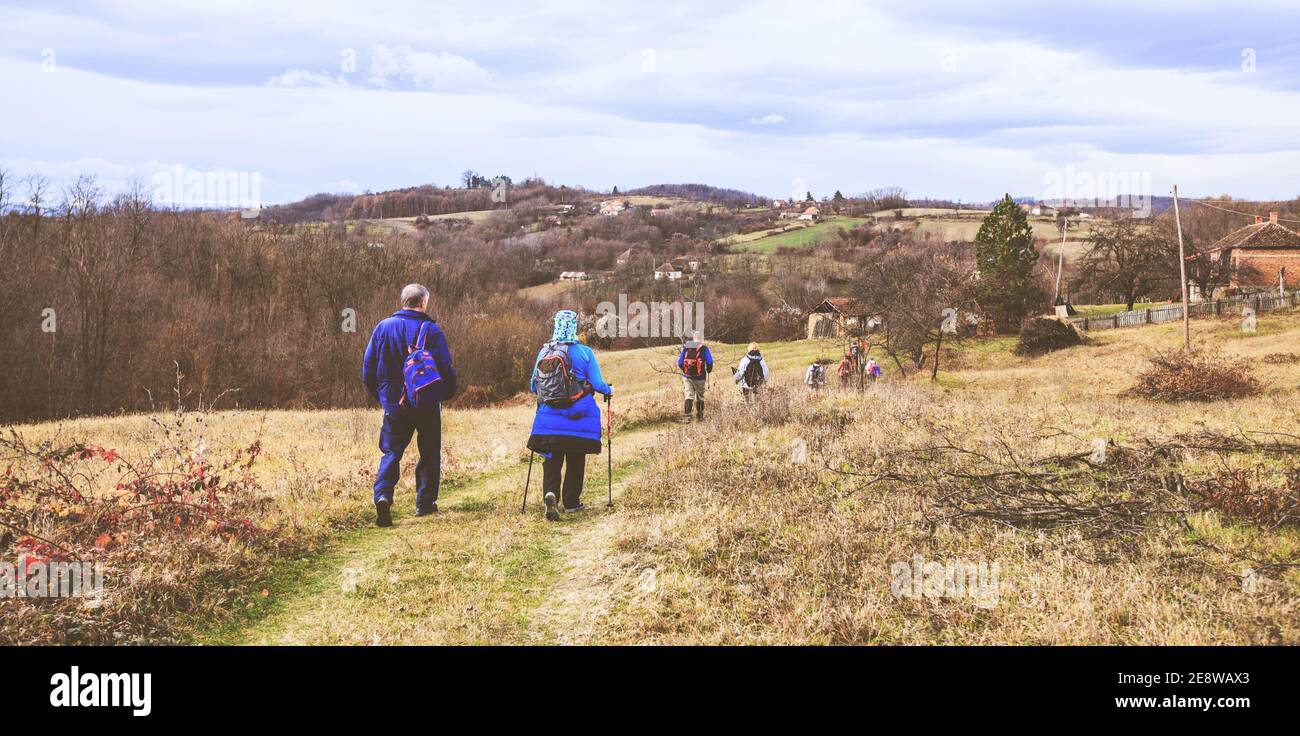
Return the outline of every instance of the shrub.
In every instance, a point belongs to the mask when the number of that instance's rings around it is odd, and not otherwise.
[[[1083,336],[1073,325],[1063,320],[1051,317],[1038,317],[1028,321],[1020,334],[1019,341],[1015,349],[1015,354],[1025,356],[1041,355],[1049,352],[1079,345],[1084,342]]]
[[[1240,398],[1257,394],[1262,387],[1249,364],[1240,360],[1230,360],[1217,353],[1190,351],[1156,353],[1146,369],[1139,374],[1137,383],[1125,393],[1129,395],[1160,401],[1209,401]]]
[[[1276,365],[1300,363],[1300,354],[1294,353],[1270,353],[1262,358],[1263,363]]]
[[[1254,524],[1269,527],[1300,524],[1300,466],[1294,466],[1284,472],[1284,481],[1279,485],[1274,485],[1266,481],[1266,472],[1261,467],[1252,470],[1240,469],[1219,472],[1207,484],[1200,508],[1211,509]]]

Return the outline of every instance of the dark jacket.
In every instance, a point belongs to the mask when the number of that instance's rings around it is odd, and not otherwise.
[[[415,345],[421,325],[428,323],[425,346],[432,354],[443,380],[439,381],[439,401],[448,401],[456,395],[457,379],[446,338],[434,320],[422,311],[403,308],[378,323],[371,336],[363,358],[363,381],[370,395],[378,400],[387,415],[395,412],[404,393],[403,364],[411,346]]]

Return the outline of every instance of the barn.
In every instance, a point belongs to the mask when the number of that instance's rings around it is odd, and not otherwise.
[[[862,334],[869,328],[869,315],[861,300],[847,297],[832,297],[826,299],[809,313],[807,321],[807,339],[841,337]]]

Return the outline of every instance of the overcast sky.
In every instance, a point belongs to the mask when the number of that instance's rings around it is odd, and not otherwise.
[[[381,190],[426,183],[455,184],[464,169],[603,189],[696,181],[781,197],[806,188],[816,196],[896,185],[914,195],[981,201],[1009,193],[1044,198],[1088,175],[1150,182],[1151,194],[1166,194],[1175,182],[1186,194],[1288,199],[1300,195],[1300,10],[1299,2],[815,2],[619,2],[460,0],[169,3],[165,2],[0,2],[0,77],[6,86],[0,117],[0,164],[19,175],[38,170],[59,184],[80,173],[95,173],[109,190],[181,166],[187,171],[228,170],[258,175],[263,203],[283,202],[321,191]]]

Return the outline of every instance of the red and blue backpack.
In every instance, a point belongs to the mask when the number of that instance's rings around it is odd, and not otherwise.
[[[432,323],[426,322],[421,324],[416,343],[408,347],[408,354],[404,361],[404,392],[399,403],[419,409],[432,408],[440,402],[439,390],[428,390],[443,379],[431,351],[426,348],[427,331]]]

